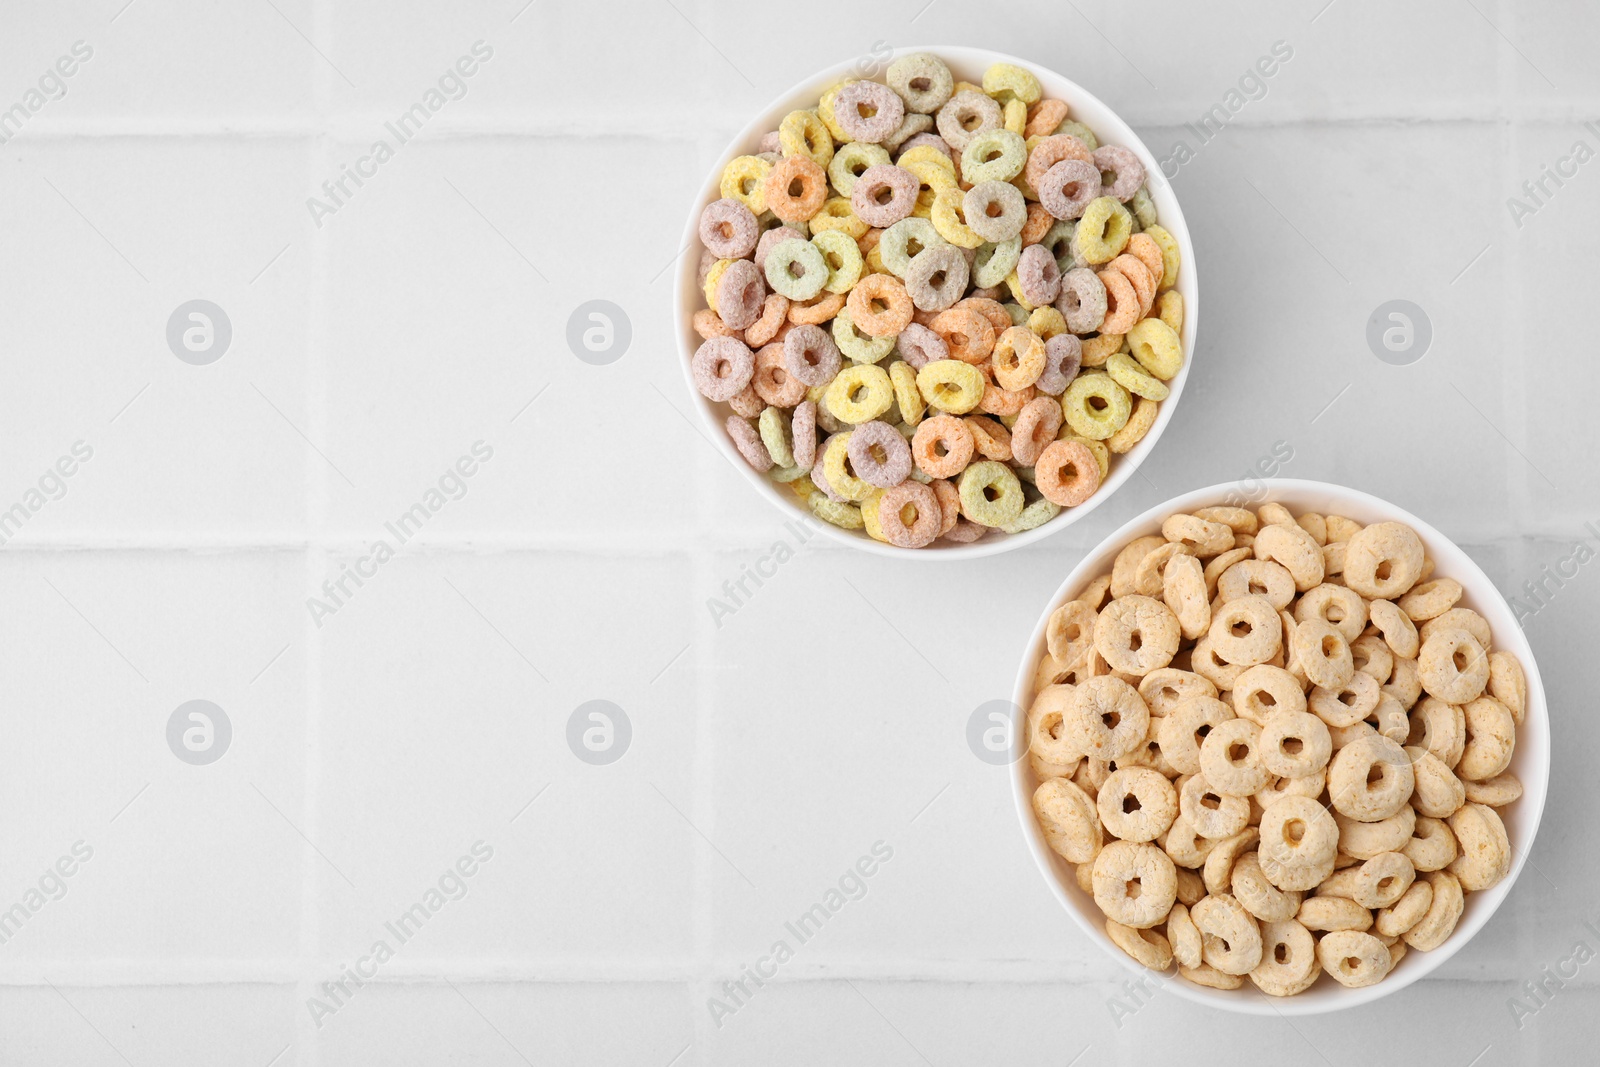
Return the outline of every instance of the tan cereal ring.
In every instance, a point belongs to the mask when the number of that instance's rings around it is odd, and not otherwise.
[[[1216,894],[1230,892],[1233,869],[1239,858],[1257,847],[1259,835],[1255,827],[1248,826],[1239,833],[1218,841],[1208,854],[1202,869],[1202,879],[1207,893]]]
[[[1428,873],[1425,877],[1433,893],[1428,909],[1422,918],[1401,936],[1405,944],[1418,950],[1429,951],[1442,945],[1454,930],[1464,908],[1462,885],[1452,873],[1440,870]]]
[[[1211,785],[1202,774],[1197,773],[1185,780],[1179,791],[1180,812],[1200,835],[1215,841],[1232,836],[1244,830],[1250,817],[1250,805],[1247,798],[1223,793]]]
[[[1364,931],[1370,928],[1374,920],[1370,910],[1362,906],[1351,898],[1339,895],[1317,895],[1304,898],[1295,918],[1309,930],[1316,932]]]
[[[1073,686],[1057,684],[1046,687],[1037,694],[1029,708],[1026,719],[1029,751],[1045,761],[1060,765],[1072,764],[1084,754],[1075,748],[1064,736],[1063,719],[1072,697]]]
[[[1188,909],[1182,901],[1180,891],[1180,900],[1174,904],[1167,917],[1165,933],[1173,956],[1181,967],[1192,968],[1202,964],[1203,944],[1202,936],[1190,917]],[[1181,870],[1177,872],[1181,878],[1185,872]]]
[[[1492,807],[1468,802],[1446,820],[1457,842],[1459,854],[1447,867],[1465,891],[1476,891],[1493,887],[1509,873],[1512,855],[1507,834],[1502,819]]]
[[[1134,592],[1144,596],[1153,597],[1160,597],[1164,587],[1164,567],[1175,555],[1188,554],[1189,550],[1187,546],[1170,542],[1149,553],[1141,560],[1135,571],[1134,580]]]
[[[1490,694],[1509,710],[1516,725],[1520,726],[1524,720],[1527,701],[1527,684],[1525,675],[1519,661],[1509,653],[1497,650],[1489,655],[1490,675],[1488,686]]]
[[[1398,522],[1381,522],[1366,527],[1350,539],[1346,550],[1344,576],[1347,585],[1362,595],[1374,599],[1394,599],[1403,595],[1418,581],[1422,570],[1424,553],[1421,541],[1410,527]]]
[[[1215,557],[1206,563],[1205,574],[1209,598],[1217,595],[1221,575],[1238,562],[1250,558],[1253,552],[1253,545],[1240,544],[1240,538],[1253,538],[1253,534],[1245,534],[1235,533],[1236,547]]]
[[[1095,623],[1094,646],[1115,670],[1139,676],[1167,666],[1178,649],[1181,633],[1177,619],[1162,602],[1149,597],[1134,594],[1115,599],[1100,612]]]
[[[1282,921],[1262,922],[1260,932],[1263,945],[1262,961],[1249,975],[1250,980],[1264,993],[1273,996],[1291,996],[1310,988],[1320,975],[1321,970],[1316,951],[1316,941],[1303,925],[1291,918]]]
[[[1324,768],[1302,778],[1292,778],[1276,777],[1251,798],[1264,811],[1288,796],[1301,796],[1315,799],[1320,796],[1325,786],[1326,776]]]
[[[1157,841],[1177,866],[1185,868],[1197,868],[1202,866],[1217,842],[1199,835],[1194,826],[1181,814],[1181,786],[1185,780],[1181,779],[1176,783],[1180,788],[1180,813],[1166,834]]]
[[[1051,654],[1064,663],[1073,663],[1087,655],[1088,650],[1093,646],[1096,611],[1082,600],[1073,600],[1056,609],[1051,616],[1046,628],[1046,644]]]
[[[1203,879],[1195,870],[1178,865],[1176,869],[1178,881],[1178,900],[1186,909],[1205,896],[1206,891]],[[1206,839],[1196,839],[1202,841]]]
[[[1488,682],[1489,672],[1488,657],[1480,643],[1468,631],[1461,629],[1444,629],[1433,632],[1422,643],[1417,662],[1418,674],[1422,687],[1429,695],[1453,704],[1466,704],[1482,694]]]
[[[1458,602],[1463,594],[1462,586],[1452,579],[1442,578],[1419,583],[1398,599],[1398,606],[1416,623],[1424,622],[1435,618],[1449,610]]]
[[[1335,626],[1345,638],[1347,643],[1356,641],[1366,628],[1368,613],[1367,604],[1359,594],[1349,588],[1325,582],[1305,592],[1295,605],[1294,614],[1298,622],[1311,618],[1318,618]]]
[[[1352,930],[1341,930],[1324,935],[1317,945],[1318,958],[1323,970],[1341,984],[1349,988],[1359,988],[1375,984],[1387,975],[1393,964],[1388,947],[1376,937],[1363,932]]]
[[[1203,963],[1198,967],[1193,968],[1179,967],[1180,976],[1192,983],[1203,987],[1221,990],[1236,990],[1244,984],[1244,977],[1225,974]]]
[[[1419,815],[1439,819],[1446,818],[1460,808],[1466,800],[1466,789],[1460,778],[1433,753],[1416,746],[1406,746],[1405,751],[1412,761],[1415,784],[1411,805]]]
[[[1235,717],[1218,724],[1209,731],[1201,745],[1199,754],[1200,774],[1217,790],[1231,796],[1248,797],[1266,785],[1273,774],[1261,762],[1261,727],[1247,719]]]
[[[1183,639],[1195,640],[1207,632],[1211,622],[1211,612],[1202,565],[1198,559],[1184,551],[1177,551],[1162,569],[1162,599],[1177,619]]]
[[[1214,696],[1197,693],[1180,700],[1157,725],[1158,740],[1164,756],[1173,767],[1186,775],[1199,772],[1199,753],[1204,740],[1211,730],[1234,717],[1234,712],[1227,704]]]
[[[1489,779],[1478,781],[1468,781],[1463,783],[1465,800],[1491,807],[1499,807],[1508,805],[1518,799],[1523,793],[1523,786],[1515,775],[1508,772]]]
[[[1282,565],[1269,560],[1241,558],[1219,574],[1216,581],[1216,595],[1225,602],[1252,595],[1263,596],[1278,610],[1286,609],[1295,598],[1296,590],[1294,579]]]
[[[1339,828],[1333,816],[1315,798],[1290,796],[1274,804],[1263,812],[1260,825],[1259,862],[1271,882],[1280,889],[1310,889],[1326,878],[1326,872],[1308,884],[1287,884],[1275,875],[1274,866],[1301,872],[1315,871],[1326,864],[1330,870],[1339,848]]]
[[[1416,658],[1420,645],[1419,635],[1413,620],[1400,608],[1391,601],[1375,600],[1370,603],[1369,608],[1372,623],[1378,629],[1387,645],[1396,656],[1407,659]]]
[[[1256,559],[1269,559],[1285,567],[1294,579],[1297,590],[1305,592],[1322,583],[1324,576],[1324,561],[1321,548],[1307,532],[1297,525],[1277,523],[1264,526],[1258,530],[1252,547]]]
[[[1178,795],[1171,782],[1158,771],[1147,767],[1120,767],[1109,775],[1098,791],[1096,798],[1097,810],[1102,826],[1117,839],[1136,842],[1154,841],[1169,830],[1178,813]]]
[[[1342,686],[1335,687],[1315,686],[1309,695],[1307,707],[1330,727],[1349,727],[1365,719],[1376,710],[1383,695],[1379,683],[1368,674],[1354,671]]]
[[[1433,896],[1432,886],[1425,878],[1413,881],[1405,891],[1393,904],[1381,908],[1376,915],[1373,929],[1382,937],[1400,937],[1416,926],[1428,912]]]
[[[1223,974],[1246,975],[1261,963],[1262,945],[1259,927],[1255,920],[1231,894],[1213,894],[1196,903],[1190,910],[1190,918],[1202,935],[1202,950],[1204,963]]]
[[[1373,732],[1339,749],[1329,764],[1328,785],[1331,805],[1337,812],[1361,822],[1378,822],[1396,814],[1406,807],[1415,785],[1410,759],[1398,743]]]
[[[1144,743],[1149,725],[1148,707],[1132,686],[1118,678],[1108,675],[1090,678],[1077,687],[1067,718],[1069,736],[1087,756],[1093,759],[1112,760],[1128,755]]]
[[[1093,895],[1096,903],[1109,919],[1137,929],[1146,929],[1163,922],[1176,898],[1176,872],[1172,859],[1156,845],[1112,840],[1095,857],[1092,873]]]
[[[1241,855],[1234,865],[1231,874],[1231,887],[1233,895],[1253,916],[1264,923],[1292,920],[1298,911],[1302,897],[1300,892],[1279,890],[1268,881],[1260,866],[1258,853],[1251,851]]]
[[[1214,610],[1207,636],[1208,643],[1219,657],[1231,664],[1250,667],[1270,661],[1281,651],[1283,631],[1277,611],[1264,596],[1245,596],[1224,603]]]
[[[1158,717],[1168,715],[1184,701],[1195,696],[1216,697],[1217,691],[1214,685],[1202,677],[1189,671],[1169,667],[1153,671],[1143,677],[1138,688],[1152,715]],[[1152,730],[1156,729],[1157,724],[1152,723]]]
[[[1137,962],[1149,968],[1159,971],[1166,971],[1173,963],[1173,952],[1167,938],[1161,933],[1151,929],[1137,929],[1106,919],[1105,926],[1107,935],[1116,945]]]
[[[1271,715],[1281,711],[1303,712],[1307,710],[1307,699],[1299,681],[1285,669],[1267,664],[1258,664],[1241,673],[1232,685],[1231,696],[1234,713],[1264,726]]]
[[[1298,526],[1296,519],[1286,506],[1274,501],[1262,504],[1257,511],[1260,525],[1281,525]]]
[[[1366,910],[1386,908],[1398,902],[1415,881],[1416,871],[1411,861],[1400,852],[1386,852],[1365,861],[1356,871],[1353,900]]]
[[[1325,769],[1332,754],[1332,742],[1326,725],[1318,716],[1285,708],[1270,715],[1261,729],[1259,748],[1261,764],[1270,774],[1289,779],[1307,777]]]
[[[1138,566],[1146,555],[1166,543],[1165,539],[1157,535],[1147,535],[1135,539],[1123,547],[1118,553],[1113,563],[1110,591],[1112,597],[1124,596],[1137,591],[1135,582]]]
[[[1208,631],[1208,635],[1199,639],[1190,650],[1191,668],[1206,677],[1221,691],[1231,690],[1239,677],[1248,669],[1246,665],[1229,663],[1218,656],[1215,648],[1211,643]]]
[[[1380,683],[1387,681],[1392,674],[1395,655],[1379,634],[1367,633],[1350,643],[1354,668],[1357,672],[1368,674]],[[1373,604],[1385,604],[1390,602],[1378,601]]]
[[[1495,777],[1508,767],[1514,751],[1516,723],[1509,710],[1502,703],[1490,696],[1484,696],[1468,703],[1462,707],[1466,738],[1462,754],[1453,771],[1463,780],[1481,780]]]
[[[1385,819],[1373,822],[1361,822],[1336,811],[1333,816],[1339,831],[1338,849],[1341,853],[1363,861],[1383,852],[1394,851],[1405,851],[1416,825],[1417,817],[1413,808],[1408,803],[1399,812]]]
[[[1399,850],[1403,852],[1419,872],[1429,872],[1444,869],[1459,854],[1453,832],[1443,819],[1416,816],[1410,836],[1400,844]]]
[[[1462,706],[1429,697],[1421,701],[1410,714],[1411,728],[1407,740],[1408,744],[1419,745],[1436,755],[1448,768],[1454,768],[1464,752],[1466,736],[1464,711]]]
[[[1335,690],[1341,689],[1348,683],[1355,672],[1349,645],[1336,627],[1319,619],[1309,619],[1302,623],[1296,623],[1292,638],[1293,658],[1313,684]]]
[[[1164,520],[1161,528],[1163,537],[1168,541],[1183,544],[1197,557],[1204,558],[1215,556],[1234,548],[1234,531],[1223,523],[1209,521],[1190,514],[1175,514]]]
[[[1047,842],[1054,851],[1070,862],[1087,863],[1099,852],[1103,838],[1094,803],[1082,789],[1067,779],[1053,778],[1041,784],[1033,794],[1033,807]]]
[[[1382,687],[1384,692],[1395,697],[1403,707],[1409,710],[1415,705],[1422,692],[1421,684],[1415,660],[1397,659],[1394,662],[1390,678]]]

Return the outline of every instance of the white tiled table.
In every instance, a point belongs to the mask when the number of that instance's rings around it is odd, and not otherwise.
[[[25,905],[0,954],[0,1060],[26,1064],[857,1063],[1281,1062],[1536,1063],[1583,1058],[1600,1035],[1594,965],[1515,1021],[1507,1001],[1582,940],[1596,950],[1592,686],[1600,569],[1585,566],[1526,622],[1548,685],[1557,742],[1549,809],[1528,870],[1490,926],[1435,977],[1354,1015],[1288,1021],[1216,1016],[1162,992],[1131,1014],[1125,972],[1080,935],[1049,897],[1017,833],[1004,772],[976,761],[963,740],[970,710],[1007,693],[1021,643],[1066,569],[1128,516],[1188,487],[1238,478],[1279,441],[1294,451],[1283,474],[1348,482],[1412,509],[1464,544],[1509,596],[1600,521],[1591,332],[1600,163],[1588,161],[1517,225],[1507,201],[1580,142],[1600,150],[1600,79],[1591,57],[1600,14],[1577,2],[1031,4],[1012,22],[951,0],[814,4],[783,24],[749,6],[690,0],[437,4],[288,0],[5,5],[0,109],[20,100],[79,41],[93,51],[0,149],[0,507],[29,511],[0,552],[4,676],[0,743],[0,908]],[[1037,548],[955,569],[875,559],[812,540],[720,627],[705,604],[786,530],[690,425],[671,327],[671,265],[688,200],[734,130],[797,79],[879,45],[980,44],[1059,69],[1115,105],[1162,156],[1183,140],[1194,154],[1174,178],[1198,246],[1204,301],[1196,374],[1145,474],[1080,525]],[[308,205],[480,40],[492,53],[414,136],[318,221]],[[444,478],[444,496],[418,535],[318,621],[306,604]],[[1424,307],[1435,337],[1419,363],[1389,367],[1366,348],[1366,317],[1396,297]],[[591,298],[622,306],[634,338],[620,362],[591,367],[566,349],[567,316]],[[633,740],[619,763],[587,766],[566,745],[568,715],[593,698],[625,709]],[[167,748],[167,718],[193,698],[222,706],[234,735],[220,762],[191,767]],[[222,306],[234,333],[223,359],[191,367],[167,348],[168,316],[196,297]],[[1207,144],[1189,129],[1279,40],[1294,54]],[[805,944],[787,929],[880,842],[893,854]],[[733,1014],[715,1019],[707,1002],[783,938],[795,954]],[[443,878],[449,894],[403,942],[388,928]],[[28,507],[26,493],[80,440],[93,455]],[[321,987],[358,965],[377,977],[334,998]],[[478,441],[493,454],[457,483],[449,474]]]

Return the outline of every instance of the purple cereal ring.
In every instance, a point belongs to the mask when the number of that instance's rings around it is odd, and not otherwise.
[[[1081,367],[1081,340],[1073,333],[1062,333],[1051,338],[1045,342],[1046,366],[1034,385],[1038,392],[1053,397],[1061,396]]]
[[[1074,159],[1067,159],[1055,164],[1046,171],[1036,188],[1042,206],[1054,217],[1060,219],[1075,219],[1081,217],[1089,204],[1101,194],[1101,173],[1093,163]]]
[[[740,259],[732,262],[722,275],[716,289],[718,314],[731,329],[742,330],[760,318],[767,291],[763,271],[748,260]]]
[[[731,415],[726,420],[725,427],[739,452],[750,466],[759,473],[764,473],[774,465],[769,453],[756,430],[747,420],[736,415]]]
[[[703,248],[697,268],[697,276],[696,287],[703,291],[706,280],[712,268],[719,262],[720,258],[707,248]]]
[[[805,400],[795,408],[791,423],[794,463],[802,469],[810,469],[814,466],[817,450],[816,430],[817,420],[817,406],[813,401]]]
[[[1058,265],[1053,255],[1039,243],[1023,248],[1016,270],[1022,297],[1035,307],[1053,304],[1059,296],[1061,280]]]
[[[919,133],[906,140],[900,147],[896,157],[897,159],[913,148],[923,145],[931,146],[942,152],[954,162],[954,154],[946,141],[935,133]]]
[[[1003,285],[974,289],[970,295],[975,298],[980,298],[1001,301],[1008,293],[1007,287]]]
[[[970,275],[968,261],[962,250],[948,245],[940,245],[924,249],[911,259],[903,282],[915,306],[921,311],[942,311],[952,306],[964,296]]]
[[[781,153],[781,139],[778,131],[769,131],[762,136],[757,149],[757,153]]]
[[[899,333],[897,340],[897,349],[904,360],[913,370],[919,370],[928,363],[949,358],[949,346],[942,337],[926,326],[911,322]]]
[[[691,368],[697,387],[706,398],[716,402],[729,402],[750,384],[754,370],[754,356],[749,347],[735,337],[724,336],[711,338],[700,345],[691,361]]]
[[[1040,396],[1025,404],[1013,424],[1011,441],[1014,460],[1021,466],[1030,467],[1034,465],[1045,448],[1055,441],[1063,419],[1063,411],[1060,403],[1051,396]]]
[[[958,543],[971,543],[981,538],[989,532],[991,528],[973,522],[965,517],[960,517],[952,528],[944,533],[943,537],[947,540]]]
[[[1098,195],[1114,197],[1120,201],[1125,202],[1132,198],[1144,181],[1145,173],[1144,167],[1134,152],[1126,147],[1106,145],[1096,149],[1093,154],[1093,163],[1099,172],[1111,172],[1114,181],[1105,185],[1102,176],[1102,186]]]
[[[964,194],[963,209],[967,226],[987,241],[997,243],[1007,241],[1019,235],[1027,219],[1027,207],[1023,194],[1008,182],[990,180],[976,183]]]
[[[904,119],[904,101],[889,86],[876,82],[864,80],[848,84],[836,94],[833,106],[835,120],[851,139],[868,143],[879,143],[896,132]]]
[[[851,206],[857,216],[871,227],[886,228],[909,216],[915,208],[920,187],[920,179],[909,171],[893,165],[879,164],[867,168],[859,177],[851,193]]]
[[[1085,334],[1098,330],[1104,320],[1107,309],[1107,297],[1105,285],[1091,269],[1080,267],[1068,271],[1061,279],[1061,290],[1056,309],[1063,315],[1069,331],[1075,334]]]
[[[878,515],[880,529],[889,544],[905,548],[921,548],[931,543],[939,536],[943,520],[942,508],[935,492],[930,486],[914,481],[906,481],[899,485],[888,489],[879,500]],[[913,508],[915,516],[910,526],[906,526],[903,511],[908,504]]]
[[[861,424],[854,429],[847,444],[847,452],[856,476],[869,484],[881,488],[891,488],[905,481],[911,472],[912,458],[910,447],[905,437],[896,429],[884,422],[875,420]]]
[[[838,373],[842,362],[840,353],[830,333],[819,326],[807,324],[793,327],[783,341],[786,369],[791,377],[807,386],[826,386]]]
[[[725,198],[709,204],[702,213],[699,224],[699,235],[704,246],[718,257],[728,259],[742,259],[750,255],[756,246],[759,234],[756,218],[746,205],[732,198]]]
[[[764,269],[768,252],[776,245],[787,240],[807,240],[800,233],[786,226],[779,226],[768,230],[760,236],[754,250],[753,261],[757,267]]]
[[[963,151],[972,137],[981,132],[1002,127],[1003,115],[998,103],[985,94],[970,90],[965,90],[954,95],[937,113],[936,124],[939,134],[954,151]]]

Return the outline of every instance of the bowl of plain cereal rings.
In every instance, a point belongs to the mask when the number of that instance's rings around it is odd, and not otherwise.
[[[1433,527],[1387,502],[1347,488],[1309,481],[1268,481],[1266,503],[1242,508],[1228,485],[1186,493],[1128,522],[1072,570],[1036,627],[1017,676],[1013,792],[1026,840],[1053,893],[1093,941],[1185,998],[1222,1009],[1259,1014],[1314,1014],[1367,1003],[1415,982],[1451,958],[1488,922],[1524,867],[1545,806],[1550,760],[1548,710],[1531,648],[1505,600],[1467,554]]]
[[[1188,379],[1196,332],[1198,287],[1192,247],[1177,199],[1147,147],[1109,107],[1080,86],[1036,64],[971,47],[902,50],[876,78],[842,64],[804,81],[749,124],[714,167],[689,216],[679,271],[678,332],[686,381],[713,440],[761,493],[785,511],[808,515],[836,539],[884,555],[924,548],[945,558],[990,554],[1037,540],[1087,514],[1128,479],[1154,448]]]

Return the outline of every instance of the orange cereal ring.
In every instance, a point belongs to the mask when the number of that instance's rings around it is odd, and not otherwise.
[[[1022,245],[1025,247],[1042,242],[1044,238],[1057,221],[1041,203],[1028,203],[1026,221],[1020,234]]]
[[[827,197],[828,179],[825,169],[809,158],[798,155],[785,158],[774,164],[762,185],[768,209],[784,222],[808,221],[820,211]]]
[[[1138,294],[1129,278],[1120,271],[1106,269],[1097,272],[1097,276],[1106,289],[1107,309],[1101,328],[1102,334],[1124,334],[1139,321],[1141,310]]]
[[[1025,326],[1013,326],[1004,331],[996,341],[993,352],[993,373],[996,384],[1006,390],[1018,392],[1033,385],[1046,367],[1045,346],[1043,340]]]
[[[942,414],[924,421],[918,426],[911,443],[913,457],[916,467],[932,478],[946,478],[955,476],[965,470],[974,453],[975,443],[971,431],[960,417]]]
[[[945,341],[949,349],[949,358],[975,365],[983,363],[989,356],[995,345],[996,332],[990,321],[973,309],[951,308],[935,316],[927,326]]]
[[[692,317],[692,325],[696,332],[706,341],[716,337],[742,337],[740,332],[729,327],[716,312],[708,308],[702,308],[694,313]]]
[[[1067,134],[1044,137],[1035,144],[1024,168],[1023,177],[1031,187],[1037,189],[1046,172],[1057,163],[1067,160],[1075,160],[1092,163],[1094,155],[1078,137]]]
[[[1133,285],[1139,302],[1142,318],[1148,315],[1156,294],[1157,282],[1144,262],[1135,256],[1123,252],[1114,258],[1106,269],[1118,271],[1128,278]]]
[[[759,348],[770,343],[776,339],[778,332],[786,322],[790,303],[788,298],[776,293],[769,293],[765,299],[761,313],[757,320],[745,329],[745,340],[748,345]]]
[[[878,522],[885,539],[896,547],[919,548],[929,544],[939,536],[943,527],[943,508],[934,490],[919,482],[908,480],[884,491],[878,502]],[[909,509],[912,516],[908,524],[906,513]]]
[[[960,502],[959,493],[954,484],[944,479],[935,479],[930,483],[941,507],[942,515],[939,535],[941,536],[949,532],[956,524],[960,517]]]
[[[1163,254],[1159,245],[1148,233],[1141,232],[1131,236],[1125,251],[1138,258],[1150,272],[1158,289],[1163,280],[1165,267]]]
[[[807,386],[788,372],[785,362],[785,353],[783,344],[769,343],[756,352],[754,373],[751,384],[756,393],[766,404],[780,408],[793,408],[806,398]]]
[[[1069,107],[1064,101],[1050,99],[1041,99],[1030,107],[1023,135],[1026,138],[1052,136],[1069,115]]]
[[[990,297],[974,295],[966,298],[953,306],[957,308],[973,310],[984,317],[993,327],[997,335],[1010,327],[1014,324],[1004,307],[999,301]]]
[[[1100,469],[1095,456],[1085,444],[1072,440],[1059,440],[1048,445],[1038,457],[1035,467],[1036,486],[1045,498],[1062,507],[1076,506],[1090,498],[1100,486]]]
[[[851,319],[858,331],[872,337],[886,337],[896,335],[909,326],[914,308],[910,297],[900,280],[888,274],[871,274],[862,278],[849,293],[847,303]]]
[[[818,325],[834,318],[845,305],[846,299],[845,294],[826,293],[809,301],[791,302],[788,312],[788,320],[795,325]]]
[[[1034,466],[1045,449],[1056,440],[1062,421],[1062,411],[1059,401],[1049,396],[1040,396],[1028,402],[1019,414],[1011,430],[1013,455],[1017,462],[1025,466]],[[758,354],[758,380],[760,363]]]
[[[986,377],[986,387],[978,407],[979,412],[1003,416],[1011,416],[1018,415],[1026,404],[1036,398],[1036,388],[1032,385],[1017,391],[1007,390],[995,384],[992,379],[993,369],[989,364],[980,366]]]
[[[1012,435],[1002,424],[992,419],[976,416],[968,416],[963,419],[972,433],[976,451],[986,458],[1003,462],[1009,462],[1013,456]]]

